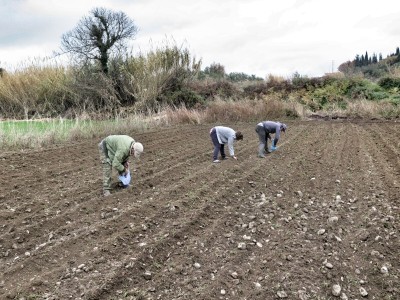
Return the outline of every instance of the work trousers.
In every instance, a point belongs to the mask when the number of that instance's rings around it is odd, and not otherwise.
[[[112,166],[110,160],[108,157],[106,145],[104,140],[103,140],[98,144],[99,149],[100,159],[102,164],[103,178],[103,190],[111,190],[111,186]]]
[[[264,156],[267,151],[268,153],[268,138],[270,138],[270,137],[269,133],[265,130],[264,126],[257,125],[255,129],[255,130],[258,135],[259,140],[258,153],[259,156]]]
[[[217,134],[215,128],[213,128],[210,133],[210,135],[212,142],[214,146],[213,156],[213,160],[217,160],[218,158],[218,154],[220,151],[222,159],[225,159],[226,155],[225,154],[224,148],[224,144],[220,144],[218,140]]]

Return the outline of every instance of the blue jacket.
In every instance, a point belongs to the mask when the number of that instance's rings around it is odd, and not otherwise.
[[[265,130],[268,135],[271,133],[275,134],[273,144],[274,145],[276,146],[278,142],[280,137],[281,127],[283,124],[279,122],[267,121],[263,121],[258,124],[258,126],[263,126]]]

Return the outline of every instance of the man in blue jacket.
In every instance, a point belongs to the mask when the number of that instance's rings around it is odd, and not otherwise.
[[[220,126],[215,126],[210,131],[210,135],[212,142],[214,146],[213,157],[213,163],[219,163],[218,154],[220,151],[222,160],[226,159],[226,157],[224,149],[224,145],[227,144],[229,149],[230,155],[233,159],[238,160],[234,153],[233,142],[236,140],[243,140],[243,135],[240,131],[236,131],[236,132],[232,129],[228,127]]]
[[[277,149],[277,144],[280,138],[280,132],[286,132],[287,125],[283,123],[270,121],[264,121],[259,123],[258,123],[255,129],[257,133],[259,138],[258,157],[265,158],[265,153],[268,153]],[[275,134],[274,139],[272,142],[271,150],[268,149],[268,139],[272,139],[271,138],[270,134]]]

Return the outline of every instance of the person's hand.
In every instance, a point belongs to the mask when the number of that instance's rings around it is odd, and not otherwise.
[[[126,170],[127,169],[129,168],[129,161],[127,161],[123,164]]]
[[[277,147],[273,146],[271,146],[271,152],[274,151],[278,150],[277,149]]]
[[[237,160],[237,157],[236,156],[232,156],[233,159]]]

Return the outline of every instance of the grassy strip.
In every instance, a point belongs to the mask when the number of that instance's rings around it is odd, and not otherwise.
[[[144,118],[141,116],[136,115],[122,119],[118,118],[111,120],[83,120],[77,119],[73,120],[59,119],[55,120],[27,121],[6,121],[0,122],[0,149],[10,150],[36,148],[44,147],[53,144],[60,144],[71,141],[75,141],[89,138],[100,137],[112,134],[127,134],[132,131],[142,131],[150,127],[154,127],[157,120],[150,118]]]
[[[50,145],[90,138],[98,138],[113,134],[130,134],[135,131],[141,131],[159,126],[179,124],[220,124],[226,122],[252,122],[257,123],[263,120],[281,120],[297,118],[303,119],[313,114],[306,106],[294,101],[283,101],[278,97],[266,95],[263,99],[234,101],[218,99],[209,103],[206,107],[198,109],[189,109],[184,106],[176,107],[165,107],[157,116],[153,113],[141,114],[131,114],[127,117],[104,120],[77,119],[71,120],[64,119],[33,121],[6,121],[0,122],[0,149],[7,149],[11,150],[31,148],[38,148]],[[364,100],[348,102],[345,109],[338,107],[332,107],[330,111],[325,111],[321,114],[328,117],[332,116],[350,118],[398,118],[400,114],[400,108],[389,103],[380,103]]]

